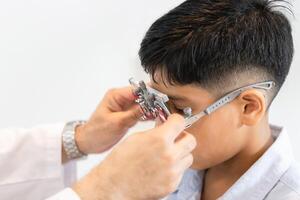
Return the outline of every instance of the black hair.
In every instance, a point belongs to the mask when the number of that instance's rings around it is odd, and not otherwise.
[[[163,72],[169,82],[183,85],[188,84],[198,84],[202,87],[211,89],[214,88],[222,88],[227,80],[238,77],[231,77],[243,73],[248,74],[248,79],[255,79],[263,81],[269,80],[273,80],[277,85],[274,97],[281,87],[285,80],[289,71],[293,56],[293,40],[291,32],[291,26],[286,16],[279,10],[275,7],[285,7],[275,4],[286,2],[282,0],[191,0],[187,0],[154,22],[147,32],[141,44],[139,52],[141,63],[146,72],[150,74],[153,78],[155,73],[159,71]]]

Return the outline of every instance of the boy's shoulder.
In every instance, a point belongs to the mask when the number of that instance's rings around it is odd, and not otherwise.
[[[300,163],[296,162],[295,161],[283,175],[280,179],[279,181],[272,190],[267,197],[266,200],[300,200]]]

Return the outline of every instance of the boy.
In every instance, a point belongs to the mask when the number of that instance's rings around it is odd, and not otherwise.
[[[193,153],[194,159],[192,169],[186,172],[177,190],[166,199],[172,200],[199,199],[203,200],[228,199],[232,200],[291,199],[300,199],[300,169],[294,160],[286,134],[282,128],[269,125],[268,120],[268,109],[284,82],[289,71],[293,55],[293,42],[290,23],[284,15],[276,9],[283,1],[253,0],[188,0],[158,19],[150,28],[143,39],[139,53],[142,65],[146,72],[151,75],[151,86],[170,97],[171,111],[181,113],[184,108],[191,107],[193,114],[198,114],[219,99],[229,94],[235,94],[234,98],[228,103],[220,103],[212,113],[206,112],[204,116],[186,130],[196,138],[198,144]],[[239,88],[243,90],[234,91]]]

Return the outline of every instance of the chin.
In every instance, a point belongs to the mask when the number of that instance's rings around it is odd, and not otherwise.
[[[202,162],[202,164],[194,162],[191,166],[190,169],[197,170],[197,171],[201,170],[205,170],[211,167],[206,165],[205,166]]]

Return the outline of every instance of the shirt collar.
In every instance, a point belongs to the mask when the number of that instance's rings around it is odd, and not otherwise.
[[[275,139],[274,143],[270,147],[262,156],[259,160],[257,160],[237,182],[235,182],[233,186],[219,198],[220,200],[231,199],[242,199],[246,200],[263,199],[278,181],[283,174],[287,171],[293,160],[293,156],[289,141],[288,136],[282,128],[275,126],[271,126],[272,134]],[[199,199],[201,193],[202,183],[204,172],[200,171],[191,170],[187,170],[177,191],[172,195],[176,195],[176,197],[183,197],[181,198],[175,198],[178,199]]]

